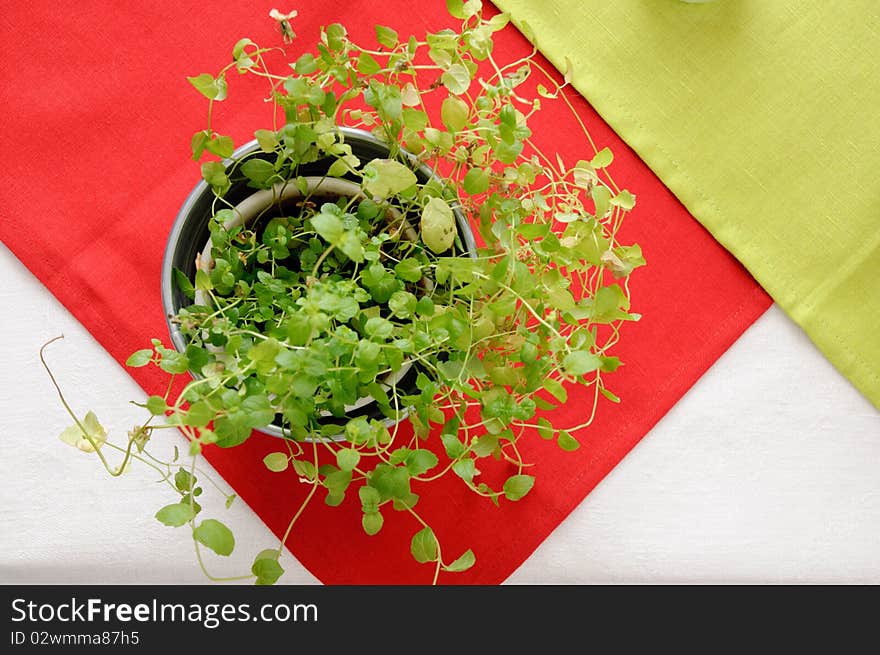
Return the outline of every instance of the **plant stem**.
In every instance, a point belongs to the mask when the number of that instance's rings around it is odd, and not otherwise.
[[[72,410],[64,397],[63,393],[45,359],[44,352],[47,346],[65,337],[62,334],[44,343],[39,352],[39,358],[57,392],[63,406],[82,434],[90,444],[99,458],[105,468],[111,476],[118,477],[123,471],[128,459],[128,452],[124,458],[122,466],[115,470],[111,468],[103,454],[100,450],[100,446],[88,432],[79,419]]]

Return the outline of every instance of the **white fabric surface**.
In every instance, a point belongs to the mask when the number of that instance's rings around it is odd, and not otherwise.
[[[880,414],[841,377],[779,309],[774,307],[749,330],[509,579],[508,583],[880,583]],[[160,526],[152,516],[169,498],[148,469],[138,466],[120,480],[110,480],[94,459],[61,443],[56,436],[69,423],[37,358],[40,345],[58,333],[67,336],[48,351],[49,360],[72,405],[81,413],[92,408],[104,424],[119,433],[135,422],[142,412],[127,401],[144,399],[144,393],[5,247],[0,249],[3,362],[0,426],[3,440],[0,475],[0,583],[205,583],[186,532]],[[276,545],[273,535],[239,499],[225,517],[236,533],[236,552],[229,558],[208,560],[214,575],[245,574],[256,551]],[[316,579],[288,554],[283,559],[285,583],[317,583]],[[168,430],[161,439],[182,444],[179,435]]]

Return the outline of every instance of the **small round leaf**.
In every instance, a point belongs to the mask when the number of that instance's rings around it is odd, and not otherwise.
[[[503,486],[503,490],[506,498],[512,501],[516,501],[524,497],[533,487],[535,480],[534,476],[528,475],[514,475],[507,479]]]
[[[219,555],[224,556],[230,555],[233,551],[235,542],[233,534],[229,528],[219,521],[212,519],[206,519],[196,527],[193,532],[193,536],[195,540],[205,545]]]
[[[428,248],[438,254],[446,251],[453,245],[456,233],[454,213],[445,201],[439,198],[431,198],[423,210],[420,224],[423,241]]]
[[[274,452],[267,455],[263,458],[263,462],[267,469],[273,472],[281,472],[287,469],[289,462],[288,455],[282,452]]]

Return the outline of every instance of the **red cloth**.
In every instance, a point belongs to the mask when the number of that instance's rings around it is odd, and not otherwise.
[[[281,43],[267,14],[277,0],[221,3],[209,6],[189,0],[123,4],[84,0],[71,9],[42,0],[7,5],[0,20],[5,51],[0,101],[7,182],[0,188],[0,238],[120,362],[155,336],[168,340],[160,302],[159,271],[167,232],[184,197],[199,177],[198,166],[189,159],[189,137],[204,124],[206,106],[183,76],[215,71],[228,60],[233,42],[245,35],[264,45]],[[422,497],[418,508],[433,525],[449,561],[470,546],[477,555],[477,565],[465,574],[441,574],[441,583],[497,583],[507,578],[769,304],[768,298],[741,266],[708,235],[636,156],[582,100],[577,105],[599,146],[614,150],[613,176],[639,197],[623,238],[640,242],[650,264],[632,278],[633,310],[645,315],[640,324],[627,324],[616,352],[626,364],[607,381],[623,401],[619,407],[602,401],[598,418],[577,453],[562,452],[554,443],[532,438],[524,453],[538,479],[533,492],[519,503],[502,502],[500,509],[467,491],[454,475]],[[357,494],[352,494],[339,508],[328,508],[319,499],[304,513],[287,544],[299,560],[325,583],[430,583],[432,567],[415,563],[409,553],[409,537],[419,529],[410,515],[387,511],[383,532],[372,538],[362,532]],[[230,450],[210,449],[206,457],[272,530],[281,535],[306,488],[291,473],[271,474],[260,460],[279,445],[274,438],[255,434],[245,445]],[[418,34],[452,24],[441,1],[387,0],[383,2],[297,3],[300,15],[293,24],[304,45],[313,41],[319,24],[343,21],[356,36],[372,41],[372,25],[377,22]],[[569,161],[591,156],[581,141],[567,131],[555,132],[553,115],[532,126],[550,128],[540,139]],[[250,138],[251,117],[221,102],[216,119],[240,143]],[[152,370],[130,371],[146,391],[162,393],[165,381]],[[511,30],[496,47],[496,52],[526,53],[525,39]],[[230,82],[232,96],[258,87],[232,74]],[[581,416],[587,403],[573,393],[567,411]]]

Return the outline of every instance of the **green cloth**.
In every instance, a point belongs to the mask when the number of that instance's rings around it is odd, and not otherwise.
[[[574,85],[720,243],[733,253],[844,375],[880,408],[880,0],[719,0],[704,5],[665,0],[495,0],[519,27],[524,20],[534,33],[536,44],[560,71],[571,61]]]

